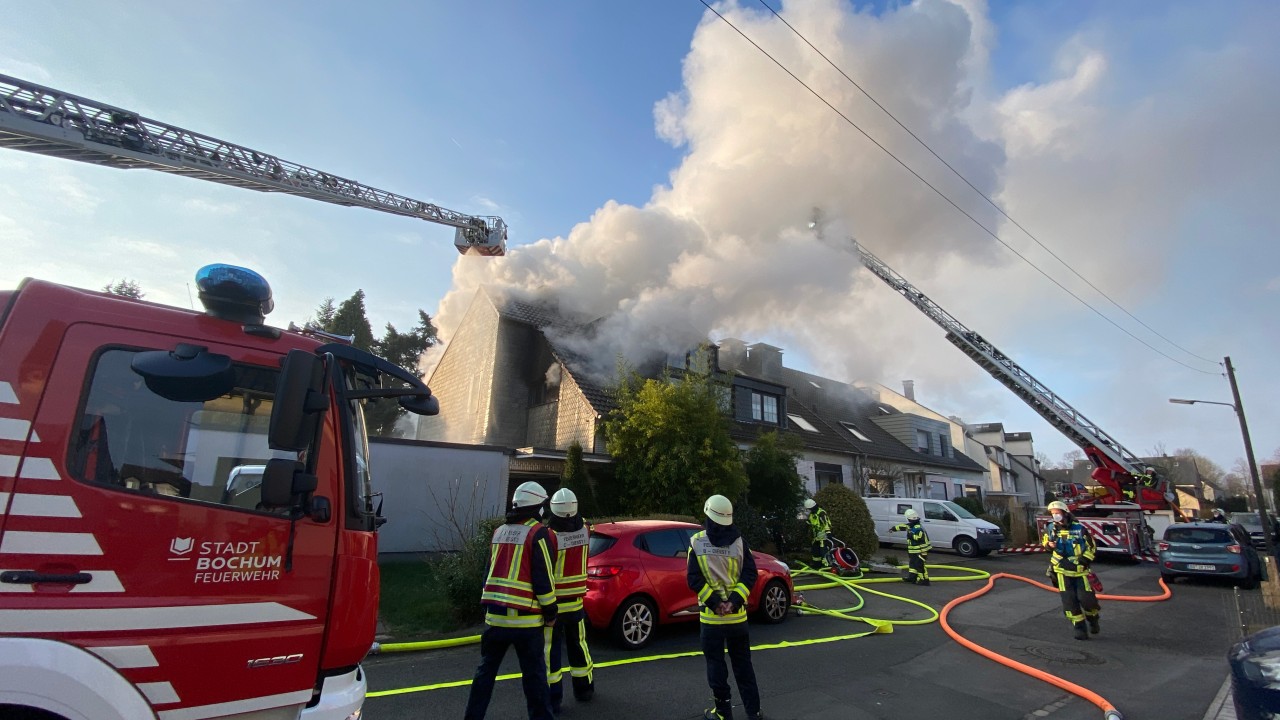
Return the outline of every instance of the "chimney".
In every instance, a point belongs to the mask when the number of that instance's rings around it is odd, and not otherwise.
[[[904,380],[903,383],[904,391],[904,395],[908,400],[915,401],[914,380]]]

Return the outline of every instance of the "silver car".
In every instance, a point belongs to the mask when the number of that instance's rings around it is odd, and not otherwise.
[[[1172,524],[1165,530],[1163,538],[1158,544],[1161,577],[1170,585],[1177,577],[1202,576],[1228,578],[1244,589],[1258,588],[1262,574],[1262,564],[1246,530],[1239,524],[1194,522]]]

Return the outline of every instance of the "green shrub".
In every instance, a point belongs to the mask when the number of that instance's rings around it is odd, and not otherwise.
[[[861,558],[869,558],[879,545],[873,522],[864,499],[845,486],[836,484],[831,484],[824,487],[815,494],[814,498],[829,514],[832,526],[832,535],[848,544]]]
[[[953,502],[968,511],[975,516],[980,517],[987,512],[982,502],[978,498],[964,496],[956,498]]]
[[[505,518],[493,517],[480,521],[474,535],[464,543],[463,548],[458,552],[442,558],[437,565],[438,578],[444,585],[451,610],[457,622],[467,625],[483,622],[485,612],[480,604],[480,596],[488,571],[492,536],[497,527],[503,524]]]

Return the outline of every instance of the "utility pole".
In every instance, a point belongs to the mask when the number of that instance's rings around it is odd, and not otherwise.
[[[1234,406],[1240,425],[1248,464],[1254,491],[1257,497],[1257,509],[1262,525],[1262,530],[1267,554],[1272,556],[1274,549],[1272,535],[1273,527],[1267,512],[1260,479],[1239,391],[1230,357],[1226,356],[1224,360],[1227,375],[1233,395]]]

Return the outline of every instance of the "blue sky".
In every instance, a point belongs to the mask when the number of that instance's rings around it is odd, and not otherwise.
[[[155,173],[121,172],[14,153],[0,154],[0,241],[11,260],[0,269],[0,286],[31,275],[94,288],[121,276],[139,280],[151,300],[187,305],[187,280],[202,263],[227,260],[255,267],[274,283],[278,323],[304,319],[321,299],[365,289],[373,321],[409,325],[420,307],[448,324],[480,282],[524,293],[552,289],[583,314],[610,316],[619,336],[678,344],[697,334],[772,341],[800,368],[849,380],[915,381],[922,400],[938,411],[1030,431],[1054,460],[1072,446],[947,344],[933,325],[838,253],[813,247],[804,227],[810,206],[823,206],[835,235],[850,232],[1135,451],[1194,446],[1228,468],[1243,452],[1229,409],[1169,406],[1169,395],[1227,400],[1223,379],[1185,369],[1139,345],[1058,290],[928,192],[693,0],[646,2],[219,3],[215,9],[157,3],[67,6],[0,1],[0,70],[460,211],[504,216],[511,228],[512,255],[500,262],[459,262],[448,229],[395,216],[243,191]],[[1275,242],[1279,150],[1265,118],[1280,105],[1276,37],[1280,12],[1269,3],[977,2],[857,3],[820,0],[774,6],[1056,252],[1153,327],[1203,356],[1237,360],[1259,457],[1280,449],[1275,358],[1280,348],[1280,255]],[[963,189],[753,1],[723,6],[728,15],[916,169],[1073,289],[1150,343],[1199,368],[1214,369],[1174,350],[1106,305]]]

